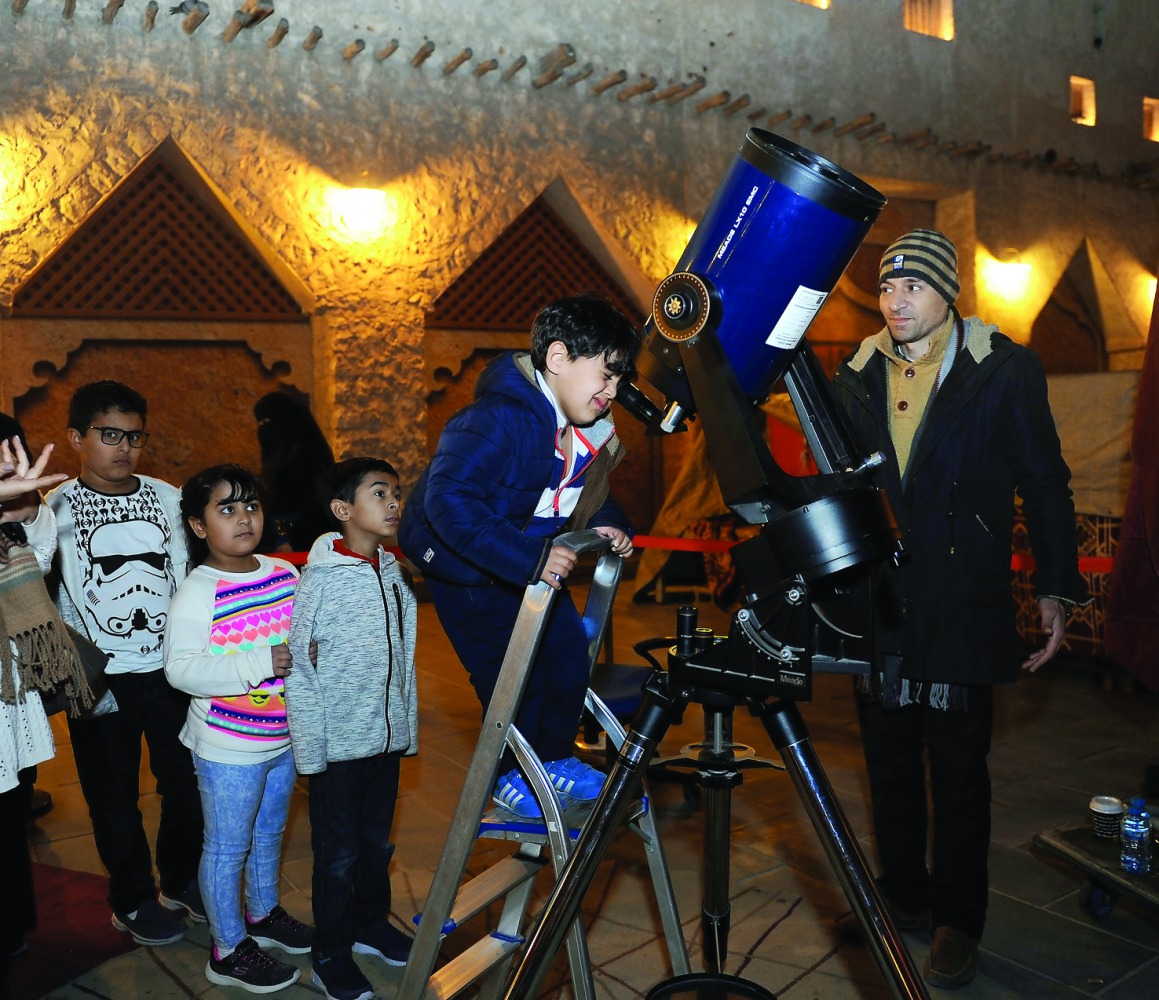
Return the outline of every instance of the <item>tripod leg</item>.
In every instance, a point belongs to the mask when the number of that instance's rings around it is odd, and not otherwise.
[[[682,699],[678,703],[668,696],[669,677],[658,670],[645,685],[644,698],[596,803],[576,842],[572,853],[536,921],[504,1000],[528,1000],[536,996],[567,931],[578,915],[582,901],[611,840],[639,789],[647,765],[663,737],[686,703]]]
[[[705,966],[710,971],[721,973],[726,955],[731,921],[731,909],[729,893],[730,869],[731,804],[732,787],[711,785],[705,791],[705,846],[704,895],[702,905],[701,922]]]
[[[698,784],[705,789],[705,818],[704,881],[701,920],[704,960],[707,971],[723,973],[731,921],[730,884],[730,857],[732,789],[741,783],[732,744],[732,704],[711,706],[706,702],[704,707],[705,725],[705,744],[700,756],[701,766],[698,772]]]
[[[757,713],[784,761],[844,891],[852,905],[871,950],[895,997],[900,1000],[929,1000],[929,995],[869,873],[865,860],[818,758],[796,704],[789,701],[777,701],[760,705]]]

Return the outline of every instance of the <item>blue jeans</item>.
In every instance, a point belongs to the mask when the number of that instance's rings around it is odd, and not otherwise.
[[[278,885],[282,838],[296,774],[289,746],[275,758],[255,764],[222,764],[193,755],[204,815],[204,841],[199,873],[199,883],[212,936],[219,949],[232,950],[248,935],[241,907],[241,881],[244,868],[246,908],[252,920],[261,920],[279,903]]]
[[[367,758],[329,763],[324,771],[309,776],[309,804],[314,858],[312,900],[315,927],[314,956],[321,959],[349,953],[354,943],[364,935],[373,941],[373,932],[388,921],[391,908],[391,889],[389,867],[395,849],[390,837],[399,783],[400,753],[389,753]]]

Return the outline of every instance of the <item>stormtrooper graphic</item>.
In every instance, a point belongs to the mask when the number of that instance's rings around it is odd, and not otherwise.
[[[175,577],[169,556],[170,532],[159,499],[151,488],[144,487],[129,497],[110,497],[89,493],[86,504],[73,505],[78,549],[81,555],[82,583],[79,607],[94,641],[124,665],[152,659],[160,653],[168,615],[168,608],[175,589]]]
[[[158,525],[146,522],[103,524],[96,528],[89,539],[90,557],[85,584],[86,601],[91,603],[100,595],[96,623],[103,633],[116,638],[140,644],[140,652],[145,653],[157,647],[165,628],[172,589],[172,582],[166,568],[165,533]],[[129,537],[138,542],[130,551],[125,551],[124,544]]]

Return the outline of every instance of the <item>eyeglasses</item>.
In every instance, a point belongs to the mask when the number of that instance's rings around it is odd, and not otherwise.
[[[89,425],[85,430],[96,430],[100,432],[100,439],[103,444],[113,446],[120,445],[127,437],[130,448],[139,449],[144,447],[150,436],[149,432],[141,431],[128,431],[117,427]]]

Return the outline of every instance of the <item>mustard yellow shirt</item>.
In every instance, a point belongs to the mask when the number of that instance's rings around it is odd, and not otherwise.
[[[878,334],[876,347],[889,360],[887,404],[890,434],[898,460],[900,474],[904,479],[913,444],[930,400],[934,392],[953,332],[954,321],[952,312],[941,327],[930,336],[930,347],[922,358],[911,360],[902,356],[887,327]]]

